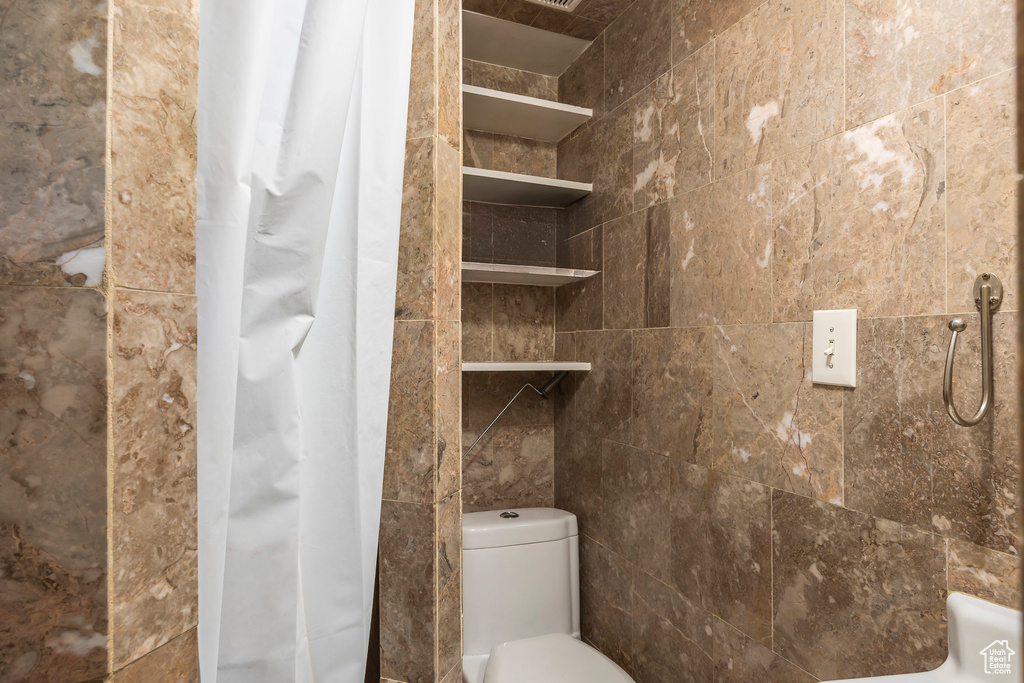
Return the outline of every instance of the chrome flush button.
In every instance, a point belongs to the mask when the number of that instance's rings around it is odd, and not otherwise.
[[[518,518],[519,514],[513,511],[508,511],[500,513],[500,517],[506,519],[511,519]]]

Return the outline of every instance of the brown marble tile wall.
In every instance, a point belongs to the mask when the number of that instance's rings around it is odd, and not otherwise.
[[[554,504],[578,514],[581,530],[583,636],[619,663],[638,680],[806,681],[920,671],[937,666],[946,654],[945,596],[959,590],[1008,606],[1020,606],[1017,360],[1015,129],[1011,0],[986,0],[951,9],[936,0],[742,0],[641,0],[631,4],[559,79],[559,100],[594,108],[596,118],[559,144],[558,176],[594,182],[595,192],[559,215],[556,255],[558,265],[599,269],[599,277],[555,290],[555,357],[594,364],[561,385],[554,401]],[[995,319],[996,408],[978,429],[957,428],[944,413],[940,390],[951,316],[969,317],[957,368],[957,397],[965,406],[980,393],[978,319],[968,292],[978,272],[996,271],[1009,293]],[[810,382],[810,322],[813,309],[851,307],[860,310],[858,388],[827,388]],[[495,306],[474,290],[481,314],[467,353],[493,354]]]
[[[593,40],[631,4],[632,0],[585,0],[571,13],[520,0],[463,0],[463,9],[503,19],[557,33],[568,35],[586,40]]]
[[[463,506],[466,512],[516,507],[552,507],[554,502],[554,403],[527,389],[463,461]],[[554,288],[466,283],[463,287],[463,358],[467,361],[532,361],[555,360]],[[540,388],[550,377],[549,373],[496,373],[464,373],[462,390],[463,410],[463,450],[468,449],[526,381]]]
[[[380,634],[380,679],[413,683],[435,683],[461,679],[461,496],[461,370],[462,344],[461,239],[464,207],[461,195],[462,157],[460,15],[458,0],[417,0],[411,73],[391,383],[379,554]]]
[[[0,284],[4,285],[2,375],[6,463],[2,479],[15,487],[0,497],[6,594],[18,596],[2,610],[0,661],[5,680],[96,680],[116,671],[118,680],[168,681],[191,675],[186,656],[148,657],[158,647],[194,649],[196,618],[196,409],[195,192],[198,2],[122,0],[112,3],[75,3],[60,1],[8,7],[0,34],[3,49],[0,106],[9,144],[1,153],[12,174],[0,197]]]

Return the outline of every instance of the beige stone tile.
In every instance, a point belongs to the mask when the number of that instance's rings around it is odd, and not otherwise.
[[[396,321],[394,331],[387,440],[384,473],[383,495],[385,499],[424,503],[435,501],[435,435],[436,419],[434,413],[435,388],[434,363],[435,323],[420,321]]]
[[[382,504],[379,557],[380,633],[380,669],[382,677],[410,683],[433,683],[435,679],[435,639],[438,634],[435,621],[440,603],[435,603],[435,557],[437,538],[435,531],[435,505],[384,500]]]
[[[462,172],[459,154],[446,144],[439,143],[437,149],[436,217],[434,227],[434,269],[436,280],[436,314],[438,320],[458,321],[460,314],[461,274]]]
[[[106,473],[107,441],[107,306],[102,294],[93,290],[1,287],[0,292],[0,408],[0,520],[0,564],[3,568],[3,615],[0,619],[0,671],[10,680],[91,680],[107,671],[107,496]],[[66,641],[80,646],[62,652],[51,644]]]
[[[716,40],[715,157],[716,177],[724,177],[835,134],[843,129],[843,13],[834,0],[768,0],[726,31]]]
[[[940,538],[898,524],[781,491],[774,491],[772,503],[774,623],[774,651],[821,680],[923,671],[935,668],[946,658],[947,646],[944,612],[945,576],[944,542]]]
[[[668,202],[671,230],[668,261],[670,276],[670,318],[672,326],[769,322],[771,318],[771,259],[773,247],[771,235],[771,164],[766,164],[680,196]]]
[[[437,49],[438,71],[438,103],[438,137],[456,150],[460,149],[462,126],[462,95],[461,86],[462,78],[461,55],[461,0],[437,0],[438,42]]]
[[[632,669],[632,594],[634,570],[629,560],[615,553],[586,536],[580,536],[580,594],[581,624],[583,637],[627,671]]]
[[[554,425],[508,426],[498,423],[466,457],[463,463],[463,505],[466,512],[511,508],[553,507]],[[480,432],[466,431],[462,437],[467,449],[477,438]]]
[[[893,116],[889,116],[773,162],[773,295],[774,321],[810,320],[814,309],[858,308],[860,317],[928,314],[942,312],[944,292],[945,160],[943,137],[944,118],[940,100],[934,100]]]
[[[1014,60],[1014,3],[1010,0],[975,0],[971,2],[951,2],[946,0],[845,0],[846,28],[846,127],[852,127],[905,108],[1012,67]]]
[[[811,330],[809,324],[777,324],[768,326],[735,326],[718,328],[714,334],[713,461],[715,469],[796,493],[836,504],[843,503],[843,393],[841,389],[811,384]]]
[[[494,328],[492,295],[493,285],[477,283],[464,283],[462,287],[462,355],[464,361],[492,361],[492,345]]]
[[[494,319],[493,359],[503,361],[537,361],[554,359],[554,288],[513,285],[494,285],[493,293]]]
[[[111,475],[111,540],[116,550],[112,553],[111,632],[112,660],[116,669],[197,626],[197,548],[196,359],[197,345],[196,298],[184,295],[116,290],[113,299],[112,359],[110,369],[112,430]]]
[[[495,137],[493,133],[471,130],[467,129],[463,133],[462,161],[464,166],[472,168],[492,169],[494,165],[494,151]],[[505,168],[500,170],[512,171],[512,169]]]
[[[861,320],[859,329],[858,388],[845,396],[845,456],[846,506],[1005,553],[1013,553],[1020,542],[1016,499],[1019,476],[1017,472],[1017,396],[1014,390],[1017,313],[997,313],[994,319],[994,394],[991,413],[977,428],[967,429],[955,425],[945,413],[941,389],[949,335],[946,316]],[[968,327],[959,340],[954,377],[954,399],[961,412],[973,414],[980,400],[979,323],[977,314],[965,317]]]
[[[436,8],[438,0],[415,0],[415,10],[410,77],[407,130],[406,136],[408,140],[433,136],[438,129],[437,55],[436,46],[438,35]],[[409,152],[407,146],[407,172]]]
[[[193,294],[195,290],[195,254],[198,64],[198,6],[187,12],[134,5],[113,5],[111,12],[113,45],[112,54],[110,117],[111,180],[110,227],[112,268],[116,282],[132,288]]]
[[[671,25],[669,0],[639,0],[629,5],[619,18],[611,24],[605,32],[605,87],[608,109],[612,111],[669,69],[671,58]]]
[[[434,248],[435,178],[434,174],[435,152],[436,141],[430,137],[407,141],[406,150],[398,263],[395,315],[396,320],[429,320],[435,317],[435,292],[436,282]]]
[[[717,0],[672,0],[672,61],[675,65],[708,44],[713,39],[761,4],[765,0],[728,0],[724,2]]]
[[[948,268],[946,306],[948,312],[976,311],[972,295],[974,281],[981,272],[992,272],[1000,278],[1004,288],[1004,298],[1001,310],[1017,310],[1017,179],[1015,155],[1016,137],[1014,72],[1008,72],[974,85],[957,90],[946,96],[947,212],[947,260]]]
[[[776,654],[770,649],[758,643],[720,619],[715,618],[713,627],[714,639],[714,680],[724,683],[748,683],[752,681],[770,681],[774,683],[814,683],[817,679]]]
[[[771,588],[770,489],[760,484],[678,461],[673,464],[672,479],[671,573],[674,584],[684,597],[723,619],[764,645],[770,646],[772,598]]]
[[[544,177],[553,178],[557,175],[557,145],[553,143],[500,135],[495,135],[494,140],[491,169]]]
[[[633,333],[631,436],[632,445],[650,452],[707,466],[711,463],[712,407],[712,335],[710,329],[679,329],[638,330]]]
[[[196,628],[189,631],[112,674],[109,679],[109,683],[153,683],[158,681],[172,683],[199,683],[198,641]]]
[[[633,182],[634,208],[646,207],[711,182],[714,165],[714,51],[709,47],[678,63],[675,68],[660,77],[638,95],[634,116]]]
[[[437,323],[437,330],[435,371],[436,403],[435,407],[437,431],[436,440],[437,484],[434,497],[439,500],[456,492],[461,488],[461,354],[460,323],[443,321]]]
[[[1020,560],[1014,555],[1001,553],[950,538],[947,547],[947,587],[950,592],[961,592],[1017,610],[1021,609],[1020,590]]]

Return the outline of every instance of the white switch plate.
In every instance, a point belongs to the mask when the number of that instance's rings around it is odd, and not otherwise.
[[[857,309],[845,309],[843,310],[825,310],[813,312],[813,340],[812,383],[851,387],[856,387],[857,327]],[[826,353],[830,350],[834,351],[830,356]]]

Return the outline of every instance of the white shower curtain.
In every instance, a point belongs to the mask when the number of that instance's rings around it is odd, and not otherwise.
[[[201,8],[199,139],[198,293],[200,318],[199,387],[199,517],[200,658],[203,683],[362,682],[369,631],[382,487],[414,0],[202,0]]]

